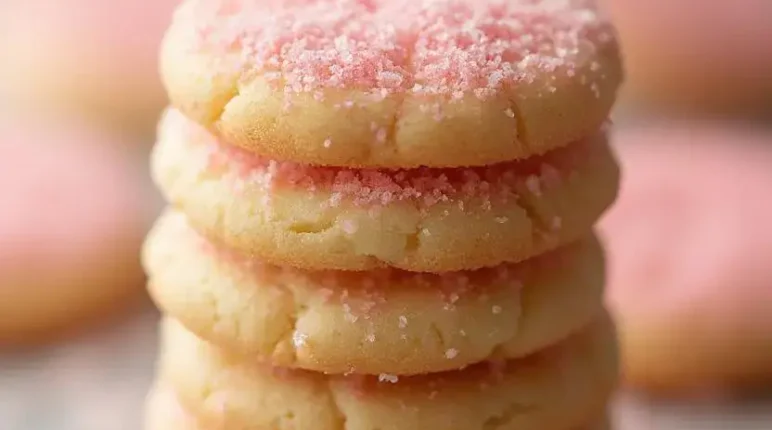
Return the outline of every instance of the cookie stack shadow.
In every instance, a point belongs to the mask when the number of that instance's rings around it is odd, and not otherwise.
[[[151,295],[164,314],[157,382],[148,398],[147,429],[227,429],[402,430],[434,428],[446,430],[590,430],[606,428],[606,406],[617,379],[617,357],[614,327],[603,307],[604,255],[591,227],[616,197],[619,172],[606,140],[606,121],[620,81],[619,61],[611,29],[592,9],[577,2],[513,2],[509,6],[472,7],[473,2],[373,2],[313,2],[301,8],[292,2],[240,2],[241,6],[223,9],[188,0],[179,10],[162,47],[162,72],[172,103],[160,124],[152,162],[153,177],[170,204],[147,239],[143,255]],[[412,25],[400,30],[413,37],[394,36],[392,21],[398,15]],[[473,42],[444,43],[472,30]],[[462,55],[487,51],[477,63]],[[439,36],[436,21],[446,24]],[[412,55],[393,54],[404,48]]]

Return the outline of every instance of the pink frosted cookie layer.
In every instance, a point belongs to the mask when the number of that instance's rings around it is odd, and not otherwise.
[[[267,192],[290,189],[311,192],[323,191],[331,193],[329,205],[336,206],[345,201],[361,207],[378,207],[400,202],[411,202],[427,207],[446,202],[475,201],[489,207],[493,203],[516,199],[523,191],[538,196],[547,188],[558,186],[566,175],[591,156],[594,148],[605,143],[605,134],[601,133],[587,140],[575,143],[542,156],[483,167],[457,168],[375,169],[359,169],[313,166],[284,161],[272,160],[221,142],[201,127],[175,110],[169,110],[162,121],[161,129],[177,135],[186,141],[206,146],[208,155],[203,168],[210,172],[228,174],[235,182],[234,187],[257,186],[265,188]]]
[[[392,93],[407,92],[461,98],[466,93],[473,93],[483,99],[522,82],[529,82],[560,69],[571,76],[588,54],[613,40],[612,28],[590,0],[231,0],[190,0],[191,4],[180,11],[175,19],[189,22],[197,42],[194,49],[224,56],[235,51],[240,53],[240,59],[235,66],[249,76],[260,74],[288,93],[315,92],[327,89],[358,89],[385,96]]]

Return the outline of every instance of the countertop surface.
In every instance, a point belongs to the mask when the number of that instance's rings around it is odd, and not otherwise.
[[[92,333],[62,345],[31,351],[0,354],[0,430],[137,430],[141,428],[142,408],[145,394],[152,380],[156,351],[156,327],[158,318],[155,311],[148,309],[139,315],[97,333]],[[616,430],[772,430],[772,399],[729,403],[679,403],[644,400],[632,394],[620,394],[614,406],[613,414]]]

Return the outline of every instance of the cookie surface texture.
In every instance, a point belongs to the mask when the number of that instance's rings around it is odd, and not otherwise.
[[[213,1],[189,0],[178,11],[162,45],[162,76],[174,106],[230,143],[272,158],[314,164],[356,167],[446,167],[491,164],[540,154],[592,134],[608,116],[621,80],[621,68],[614,32],[591,0],[530,0],[432,1],[428,0],[318,1]]]

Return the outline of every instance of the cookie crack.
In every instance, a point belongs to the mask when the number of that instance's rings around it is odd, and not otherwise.
[[[522,110],[514,97],[510,95],[508,98],[509,108],[514,116],[516,132],[516,140],[513,144],[521,144],[527,153],[532,153],[531,143],[528,137],[527,129]]]
[[[400,121],[403,116],[403,109],[410,90],[407,89],[400,93],[394,112],[387,130],[388,136],[387,142],[390,142],[396,156],[400,153],[400,146],[397,137],[398,134]],[[413,38],[412,43],[407,44],[407,51],[405,55],[405,67],[407,76],[415,76],[415,70],[413,66],[412,60],[416,50],[417,35],[411,33],[410,37]]]
[[[335,427],[336,430],[346,430],[347,424],[348,419],[341,406],[336,390],[333,389],[332,384],[333,380],[328,379],[326,383],[326,388],[330,398],[331,404],[333,408],[333,412],[337,420]]]
[[[243,73],[233,77],[227,88],[220,96],[223,100],[218,103],[218,99],[212,100],[213,110],[210,120],[214,130],[219,130],[223,115],[224,115],[228,108],[241,94],[241,88],[239,84],[240,77]]]
[[[437,324],[432,322],[429,327],[430,332],[435,336],[440,347],[443,352],[446,348],[448,343],[447,340]]]
[[[270,347],[271,355],[273,357],[280,353],[279,349],[282,344],[289,343],[292,345],[292,363],[296,363],[298,359],[298,349],[304,346],[305,339],[302,337],[302,333],[298,333],[298,324],[308,311],[308,305],[300,300],[298,298],[294,289],[283,283],[277,283],[276,286],[283,290],[286,296],[290,298],[293,311],[289,316],[289,323],[286,329],[278,335]]]

